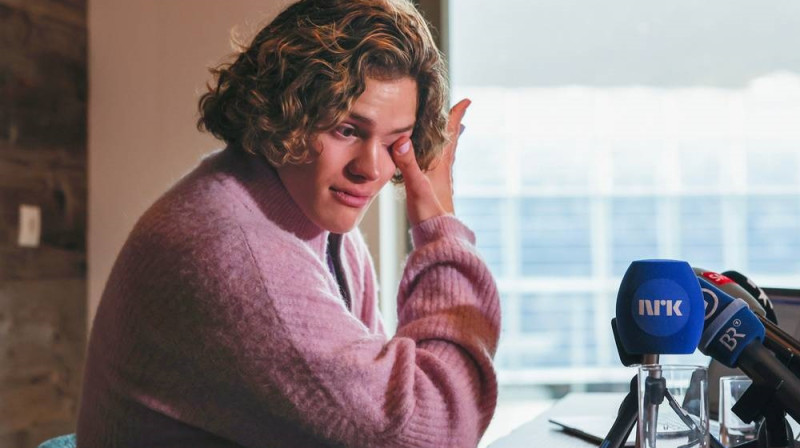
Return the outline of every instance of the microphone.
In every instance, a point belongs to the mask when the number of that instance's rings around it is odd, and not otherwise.
[[[720,289],[704,277],[698,277],[705,303],[705,325],[698,348],[705,354],[730,367],[738,367],[756,383],[764,385],[772,389],[774,399],[796,420],[800,417],[800,380],[762,345],[766,332],[759,318],[749,310],[747,303],[741,299],[735,299]]]
[[[721,274],[729,278],[744,289],[760,303],[765,310],[766,316],[771,321],[776,324],[778,324],[777,316],[772,303],[765,291],[758,286],[750,279],[744,275],[734,270],[728,270]]]
[[[797,375],[800,375],[800,342],[777,326],[774,321],[770,320],[766,311],[761,305],[762,302],[756,299],[744,288],[725,275],[694,267],[694,271],[699,277],[704,278],[712,283],[718,288],[733,297],[743,299],[757,316],[764,328],[766,334],[762,344],[769,349],[788,367]],[[743,275],[736,273],[741,277],[747,279]]]
[[[752,312],[758,316],[766,317],[766,311],[762,304],[757,300],[746,290],[730,278],[724,275],[698,267],[693,267],[695,274],[699,277],[704,278],[734,298],[740,298],[745,301]]]
[[[703,296],[697,279],[691,267],[685,261],[669,260],[639,260],[632,263],[624,275],[618,293],[616,307],[616,324],[622,345],[629,354],[644,355],[644,364],[658,363],[658,354],[690,354],[694,352],[701,335],[703,326],[704,306]]]
[[[701,276],[698,279],[702,289],[706,306],[704,330],[698,347],[702,352],[729,367],[737,367],[737,361],[745,347],[754,341],[761,343],[765,336],[765,329],[756,316],[750,311],[746,302],[742,299],[735,299]]]
[[[616,317],[612,323],[623,363],[639,355],[642,364],[658,364],[660,354],[692,354],[699,342],[702,331],[704,302],[697,278],[687,262],[674,260],[639,260],[631,263],[623,277],[618,293],[616,305]],[[634,424],[631,401],[626,398],[619,410],[617,420],[602,444],[602,448],[621,446]],[[649,404],[645,414],[648,425],[655,426],[657,419],[657,405]],[[660,375],[651,372],[651,377],[656,381],[660,380]]]
[[[764,292],[743,275],[734,271],[720,274],[706,272],[705,277],[721,290],[734,297],[740,297],[746,301],[752,311],[764,311],[756,316],[765,327],[764,346],[773,352],[778,359],[796,375],[800,374],[800,366],[797,362],[799,358],[793,353],[800,345],[776,325],[776,317],[770,301]],[[781,378],[771,378],[772,382],[756,381],[737,402],[733,409],[736,414],[745,421],[762,420],[762,432],[759,438],[760,443],[766,441],[766,446],[784,447],[792,445],[790,442],[793,438],[791,429],[785,419],[786,411],[774,398],[780,384]],[[721,364],[713,359],[709,369]],[[736,279],[727,276],[732,272]],[[770,357],[768,362],[774,362]],[[714,397],[710,395],[712,402]]]

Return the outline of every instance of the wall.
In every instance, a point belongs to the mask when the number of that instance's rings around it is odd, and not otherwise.
[[[271,19],[287,2],[283,0],[241,0],[221,2],[217,0],[139,0],[135,1],[108,0],[89,3],[90,92],[89,141],[89,314],[90,323],[113,263],[128,233],[144,210],[173,183],[197,164],[202,155],[220,147],[221,143],[195,129],[197,98],[211,77],[207,69],[223,61],[233,50],[230,41],[232,29],[246,38]]]
[[[195,129],[197,98],[211,78],[206,68],[224,61],[233,50],[230,44],[231,29],[245,42],[292,0],[239,0],[222,3],[216,0],[139,0],[135,1],[107,0],[89,3],[90,86],[89,143],[89,276],[88,316],[90,324],[115,258],[136,220],[153,201],[182,175],[195,166],[202,155],[220,147],[221,143]],[[382,282],[388,325],[392,328],[394,300],[399,264],[406,236],[404,231],[397,232],[405,223],[402,203],[397,201],[392,191],[387,191],[380,200],[381,214],[374,205],[360,226],[371,249]],[[419,2],[434,22],[439,20],[439,0]]]
[[[53,435],[72,431],[77,407],[85,342],[86,314],[86,214],[87,204],[86,177],[86,0],[0,0],[0,181],[0,448],[28,448]],[[41,210],[41,237],[38,247],[18,246],[20,204],[34,205]]]

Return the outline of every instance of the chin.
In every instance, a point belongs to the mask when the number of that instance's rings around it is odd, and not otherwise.
[[[358,224],[353,224],[351,225],[334,225],[324,226],[323,228],[331,233],[342,234],[346,233],[354,229]]]
[[[339,234],[343,234],[348,232],[352,230],[359,225],[364,215],[359,215],[358,217],[351,219],[343,219],[339,216],[338,219],[325,220],[320,227],[330,232]]]

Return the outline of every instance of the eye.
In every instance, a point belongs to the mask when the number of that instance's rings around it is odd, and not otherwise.
[[[344,124],[336,127],[334,131],[337,135],[346,138],[357,137],[358,135],[357,129],[350,125]]]

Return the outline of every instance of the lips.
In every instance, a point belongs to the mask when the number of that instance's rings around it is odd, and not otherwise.
[[[372,196],[368,194],[349,190],[342,190],[330,187],[333,197],[341,203],[349,207],[358,208],[362,208],[368,205]]]

